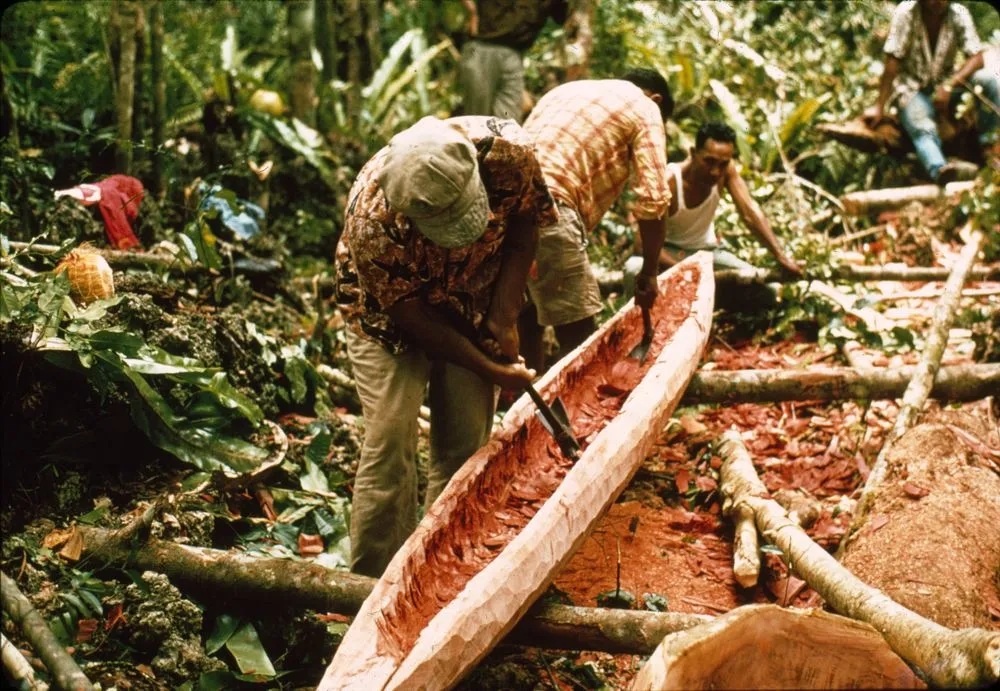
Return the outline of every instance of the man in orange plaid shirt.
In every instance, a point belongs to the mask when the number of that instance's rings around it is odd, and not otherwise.
[[[528,309],[520,319],[521,351],[530,367],[543,370],[542,326],[553,325],[563,353],[575,348],[596,328],[594,317],[602,308],[600,291],[586,254],[587,238],[624,189],[630,178],[634,199],[630,208],[638,221],[645,263],[636,281],[636,302],[650,308],[657,297],[657,261],[664,237],[664,223],[671,197],[668,187],[665,124],[673,109],[673,100],[665,78],[653,69],[634,69],[620,79],[571,81],[552,90],[540,100],[523,126],[535,139],[537,157],[559,213],[559,222],[540,231],[536,261],[527,285],[535,310]]]

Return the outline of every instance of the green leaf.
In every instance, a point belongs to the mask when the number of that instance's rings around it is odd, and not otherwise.
[[[95,617],[100,618],[103,614],[103,606],[101,602],[94,593],[86,589],[82,589],[78,591],[80,597],[89,608]]]
[[[315,435],[305,453],[304,461],[305,473],[300,475],[300,483],[303,490],[328,492],[330,488],[326,477],[323,472],[321,467],[327,456],[331,443],[331,435],[327,430]]]
[[[90,610],[79,597],[74,593],[59,593],[60,598],[64,600],[71,605],[82,618],[88,618],[90,615]]]
[[[721,82],[715,79],[710,79],[709,84],[715,98],[719,103],[723,110],[730,125],[744,133],[748,132],[750,128],[748,120],[744,115],[740,107],[739,101],[733,93]]]
[[[198,678],[197,685],[194,691],[230,691],[241,686],[236,675],[229,671],[223,670],[204,673]]]
[[[619,609],[633,609],[636,603],[636,597],[630,592],[623,589],[613,589],[601,593],[597,595],[596,600],[598,606],[603,607]]]
[[[275,670],[261,642],[255,628],[250,622],[246,622],[226,641],[225,646],[233,656],[239,668],[242,673],[268,677],[276,676]]]
[[[392,45],[373,76],[371,81],[362,91],[362,97],[371,102],[379,98],[383,89],[396,69],[403,56],[409,48],[416,35],[422,33],[422,29],[416,28],[407,31]]]
[[[117,295],[109,298],[101,299],[94,301],[82,309],[75,309],[69,315],[74,321],[81,322],[92,322],[103,318],[106,314],[109,308],[120,303],[124,296]]]
[[[205,643],[205,649],[207,654],[212,655],[224,646],[230,639],[236,631],[242,622],[242,620],[227,613],[223,613],[216,618],[213,628]]]
[[[25,305],[28,297],[20,291],[9,285],[3,285],[0,289],[0,319],[8,320],[16,316]]]
[[[642,597],[644,608],[647,610],[659,612],[665,612],[669,611],[669,607],[668,598],[663,595],[652,593],[644,593]]]
[[[285,360],[283,371],[289,381],[291,398],[295,403],[300,404],[304,402],[308,393],[308,387],[306,381],[306,370],[309,364],[300,356]]]
[[[412,63],[405,72],[390,85],[371,111],[372,122],[381,122],[389,106],[395,98],[421,71],[425,69],[430,61],[452,44],[450,40],[445,39],[422,54],[420,58]]]
[[[320,507],[315,509],[312,515],[319,534],[328,544],[332,540],[347,534],[348,528],[345,515],[341,512],[333,513],[324,508]]]
[[[131,409],[132,419],[136,424],[156,446],[174,455],[181,460],[205,471],[220,471],[230,476],[255,471],[269,455],[267,451],[241,439],[220,434],[214,430],[196,426],[192,422],[177,416],[165,399],[146,382],[141,375],[124,366],[119,370],[132,385],[134,392]],[[102,361],[116,367],[113,359],[101,353]]]
[[[783,124],[779,135],[783,146],[787,148],[794,144],[799,135],[811,124],[822,107],[834,95],[826,92],[822,97],[809,99],[799,104]]]
[[[890,330],[893,337],[900,345],[909,347],[911,349],[915,349],[915,338],[914,333],[910,330],[900,326],[895,326]]]
[[[427,49],[427,41],[426,36],[422,30],[414,37],[411,47],[411,57],[413,61],[413,67],[410,68],[415,72],[415,89],[418,95],[419,103],[419,114],[422,116],[430,112],[430,102],[427,89],[428,75],[427,61],[420,61]]]

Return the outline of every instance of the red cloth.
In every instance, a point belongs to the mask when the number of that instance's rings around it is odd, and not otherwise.
[[[98,205],[104,221],[107,235],[112,246],[117,249],[127,250],[141,243],[132,230],[130,223],[136,219],[140,205],[144,195],[144,189],[141,182],[136,178],[124,175],[113,175],[95,184],[101,189],[101,199]]]

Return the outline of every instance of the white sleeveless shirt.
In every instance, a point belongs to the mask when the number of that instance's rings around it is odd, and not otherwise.
[[[710,194],[700,205],[692,209],[687,208],[685,203],[681,170],[681,163],[668,164],[668,171],[673,172],[677,193],[677,212],[665,219],[665,242],[684,249],[701,249],[718,245],[714,230],[714,217],[720,200],[720,196],[717,185],[713,185]]]

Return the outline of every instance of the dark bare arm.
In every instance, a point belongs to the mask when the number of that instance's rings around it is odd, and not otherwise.
[[[527,277],[537,247],[538,233],[534,223],[517,216],[509,222],[502,249],[503,257],[501,268],[494,290],[487,321],[487,327],[497,340],[504,355],[515,360],[519,352],[519,341],[517,329],[517,322],[522,306]]]
[[[955,87],[966,84],[973,74],[984,67],[985,61],[983,52],[981,51],[967,59],[955,74],[950,78],[943,81],[936,89],[932,100],[939,115],[946,113],[949,106],[952,92]]]
[[[525,367],[522,363],[502,364],[492,361],[479,348],[450,325],[436,310],[419,299],[400,300],[386,310],[394,322],[420,347],[431,356],[441,358],[472,371],[488,381],[508,389],[519,390],[532,382],[535,372]]]
[[[659,265],[660,252],[663,248],[665,229],[663,219],[638,221],[642,245],[643,267],[636,279],[636,292],[635,299],[637,304],[648,309],[652,307],[658,295],[657,277]]]
[[[900,60],[896,57],[892,55],[886,55],[884,67],[880,82],[879,91],[875,106],[868,112],[864,116],[865,120],[870,127],[877,127],[885,118],[885,107],[892,93],[892,89],[899,70]]]
[[[785,255],[773,232],[767,219],[760,207],[752,197],[746,183],[739,174],[734,164],[730,163],[726,173],[725,184],[743,221],[751,231],[774,256],[782,267],[795,276],[802,276],[802,270],[794,261]]]

